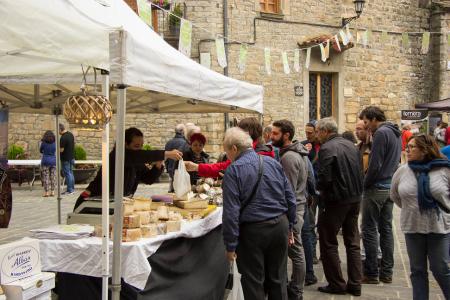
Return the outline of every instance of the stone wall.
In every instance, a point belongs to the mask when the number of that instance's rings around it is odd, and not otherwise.
[[[368,47],[359,45],[340,54],[333,53],[328,63],[321,63],[318,47],[313,50],[310,70],[304,68],[305,54],[303,50],[300,60],[303,69],[297,74],[293,69],[293,53],[288,53],[292,74],[284,75],[280,50],[291,50],[296,48],[298,42],[315,35],[337,33],[341,23],[341,18],[354,15],[353,0],[334,1],[328,0],[282,0],[282,15],[275,19],[260,18],[259,0],[228,0],[229,23],[229,76],[264,86],[264,124],[283,118],[292,120],[298,130],[298,137],[303,138],[303,126],[309,119],[309,71],[331,72],[336,80],[337,118],[341,131],[353,128],[359,112],[366,105],[377,105],[384,109],[389,119],[399,123],[400,109],[412,109],[416,103],[450,97],[450,74],[446,65],[450,49],[444,36],[433,36],[429,54],[420,54],[421,35],[410,36],[411,51],[403,51],[401,45],[401,32],[414,32],[435,31],[448,32],[450,27],[448,11],[435,15],[430,19],[430,7],[427,1],[394,0],[390,1],[376,0],[366,1],[366,6],[360,19],[352,23],[352,33],[356,39],[356,29],[370,28],[374,31]],[[208,138],[207,151],[217,155],[221,150],[224,126],[224,114],[156,114],[140,115],[128,114],[126,126],[136,126],[144,131],[146,142],[159,148],[164,146],[165,142],[173,136],[173,129],[177,123],[193,122],[199,125]],[[200,52],[211,52],[212,70],[223,73],[223,69],[218,66],[214,41],[215,35],[223,33],[223,0],[186,0],[186,17],[194,23],[192,47],[192,58],[198,61]],[[52,117],[46,116],[10,114],[10,142],[27,141],[33,154],[37,156],[37,142],[44,130],[53,127]],[[100,158],[100,133],[75,131],[78,142],[88,150],[88,158]],[[244,74],[240,74],[237,67],[240,46],[232,41],[249,43],[247,66]],[[263,52],[264,46],[272,49],[272,75],[265,74]],[[390,31],[386,44],[380,44],[381,30]],[[303,86],[304,96],[294,96],[294,86]],[[230,119],[243,116],[230,113]],[[111,134],[111,140],[114,140],[114,125]]]

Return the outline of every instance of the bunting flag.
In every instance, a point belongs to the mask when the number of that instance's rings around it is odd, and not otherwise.
[[[217,57],[219,65],[223,68],[227,67],[227,60],[225,50],[224,39],[222,38],[216,38],[215,42],[216,46]]]
[[[137,0],[137,2],[138,14],[143,21],[148,25],[151,27],[152,27],[152,8],[150,3],[146,0]]]
[[[350,27],[348,26],[351,24],[347,24],[346,27],[346,34],[349,42],[353,40],[353,37],[350,31]]]
[[[319,44],[321,54],[321,58],[322,62],[326,62],[326,58],[325,49],[323,45],[323,43]]]
[[[339,52],[341,52],[340,44],[339,39],[337,35],[334,36],[336,46],[337,46]]]
[[[297,48],[294,52],[294,69],[298,74],[300,71],[300,50],[298,49]]]
[[[405,51],[409,51],[409,37],[408,33],[402,33],[402,46]]]
[[[325,53],[326,59],[329,59],[330,55],[330,40],[327,40],[327,42],[325,48]]]
[[[309,69],[310,65],[311,49],[312,48],[308,48],[306,52],[305,68],[308,69]]]
[[[200,53],[200,64],[210,69],[211,67],[211,56],[209,52],[205,53]]]
[[[427,54],[429,50],[430,38],[430,32],[426,32],[423,34],[422,43],[422,48],[421,50],[423,54]]]
[[[271,75],[271,57],[270,48],[264,48],[264,52],[265,66],[266,73],[269,75]]]
[[[386,31],[382,31],[380,40],[382,44],[385,44],[387,42],[388,38],[388,32]]]
[[[341,37],[343,45],[346,46],[349,42],[347,35],[346,35],[342,29],[341,31],[340,29],[339,34]]]
[[[288,59],[287,53],[288,52],[284,51],[283,50],[282,55],[283,69],[285,74],[290,74],[290,69]]]
[[[239,58],[238,67],[240,74],[243,74],[245,71],[247,58],[248,50],[248,45],[246,44],[241,44],[239,54]]]
[[[180,28],[179,45],[179,51],[188,57],[190,57],[191,53],[192,30],[192,23],[186,20],[182,19],[181,22]]]

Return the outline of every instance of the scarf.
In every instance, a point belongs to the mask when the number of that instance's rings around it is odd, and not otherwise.
[[[439,208],[437,200],[433,197],[430,190],[430,186],[429,173],[432,169],[437,168],[450,168],[450,161],[446,159],[435,159],[429,162],[415,161],[408,162],[408,166],[415,172],[417,177],[418,193],[418,201],[420,212],[431,209],[436,209],[439,215]]]

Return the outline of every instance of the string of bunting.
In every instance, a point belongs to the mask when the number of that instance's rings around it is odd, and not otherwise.
[[[330,58],[330,46],[337,52],[341,52],[356,43],[369,48],[373,39],[373,30],[364,28],[353,28],[356,35],[356,40],[351,31],[349,24],[341,28],[333,35],[322,36],[314,41],[308,43],[305,47],[287,50],[251,45],[254,48],[263,51],[264,55],[264,65],[266,74],[270,76],[272,72],[271,63],[271,57],[273,52],[277,52],[281,54],[281,59],[283,66],[283,70],[285,74],[290,74],[291,70],[289,63],[288,53],[294,53],[294,61],[293,68],[296,73],[300,72],[300,55],[301,51],[306,51],[304,68],[310,69],[311,52],[312,48],[319,47],[322,61],[325,62]],[[139,15],[147,25],[152,26],[151,11],[153,6],[167,14],[179,19],[180,21],[179,51],[190,58],[191,52],[192,30],[193,26],[215,37],[217,59],[219,66],[223,68],[228,66],[225,50],[225,38],[227,43],[231,43],[240,44],[238,63],[238,69],[241,74],[245,73],[249,44],[247,43],[227,38],[220,34],[216,34],[181,17],[148,0],[137,0],[138,10]],[[431,34],[444,34],[440,32],[389,32],[384,30],[380,32],[380,44],[385,44],[389,38],[389,34],[401,35],[401,43],[403,51],[410,53],[411,49],[410,35],[422,35],[421,48],[421,54],[427,54],[430,46],[430,38]],[[200,63],[209,68],[211,67],[211,58],[210,53],[200,53]],[[450,33],[447,33],[447,43],[450,48]]]

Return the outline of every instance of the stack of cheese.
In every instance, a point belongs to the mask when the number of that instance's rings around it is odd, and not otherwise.
[[[169,210],[167,206],[163,205],[158,206],[157,210],[151,210],[152,201],[150,199],[139,197],[131,199],[125,198],[123,202],[123,210],[124,216],[123,223],[122,240],[126,242],[139,240],[141,238],[148,238],[167,233],[168,232],[172,232],[179,231],[181,227],[181,222],[182,218],[181,214]]]

